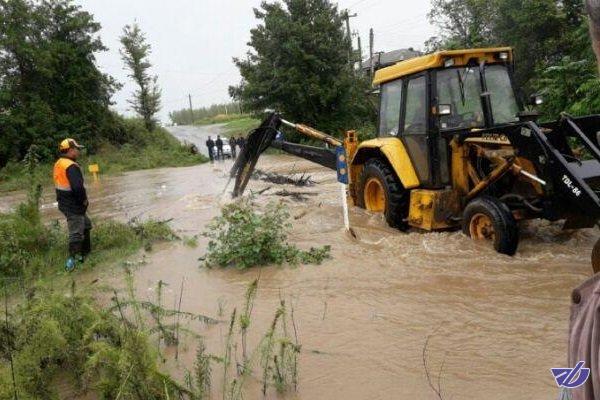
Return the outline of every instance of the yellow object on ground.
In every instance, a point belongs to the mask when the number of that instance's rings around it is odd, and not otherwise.
[[[93,176],[95,181],[98,181],[99,178],[98,175],[100,171],[99,166],[98,164],[91,164],[88,166],[88,170]]]

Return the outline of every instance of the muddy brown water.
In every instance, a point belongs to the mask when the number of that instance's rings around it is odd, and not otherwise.
[[[243,294],[248,284],[260,275],[260,283],[252,320],[250,340],[254,345],[269,326],[281,297],[293,303],[302,351],[300,359],[298,392],[286,397],[302,399],[437,399],[428,385],[423,364],[423,346],[429,335],[427,360],[434,385],[441,368],[441,385],[444,399],[554,399],[559,395],[549,368],[565,366],[570,292],[590,274],[589,255],[598,234],[594,229],[563,233],[558,224],[535,221],[522,226],[522,241],[515,257],[502,256],[456,232],[434,233],[401,233],[387,227],[381,217],[351,207],[351,222],[360,239],[354,240],[343,232],[338,185],[332,172],[288,156],[264,156],[257,167],[280,173],[309,172],[317,185],[306,188],[284,187],[289,191],[315,192],[303,202],[271,195],[271,189],[256,197],[258,202],[285,201],[294,217],[290,241],[302,248],[326,244],[332,245],[332,259],[319,266],[268,267],[257,270],[209,270],[198,267],[207,242],[201,236],[197,249],[178,244],[159,245],[147,257],[148,264],[135,269],[137,294],[143,299],[153,299],[158,279],[167,283],[164,304],[175,304],[184,279],[183,310],[217,317],[221,306],[226,320],[233,308],[243,306]],[[119,176],[102,178],[98,184],[90,184],[91,214],[97,218],[112,217],[123,219],[134,217],[170,219],[173,227],[190,236],[203,231],[205,226],[229,197],[224,192],[231,161],[211,165],[132,172]],[[190,326],[206,337],[209,351],[221,355],[226,323],[208,327]],[[167,366],[179,376],[194,364],[195,342],[188,340],[181,346],[179,362],[168,361]],[[93,272],[105,283],[122,287],[124,278],[117,265],[113,270]],[[257,379],[250,379],[245,392],[246,399],[262,398]],[[48,219],[59,218],[50,193],[44,199],[44,213]],[[8,208],[23,196],[17,193],[4,198],[3,207]],[[220,367],[215,367],[214,398],[219,398]],[[271,184],[252,180],[247,188],[256,192]]]

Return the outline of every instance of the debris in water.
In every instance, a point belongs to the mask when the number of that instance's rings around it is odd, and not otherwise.
[[[294,200],[299,201],[304,201],[308,200],[308,196],[315,196],[316,194],[317,193],[305,192],[291,192],[284,189],[274,193],[274,195],[280,196],[283,197],[290,197]]]
[[[276,184],[286,184],[296,186],[312,186],[316,183],[311,179],[311,176],[303,173],[299,178],[294,178],[292,174],[288,175],[284,175],[276,173],[270,172],[266,172],[258,169],[253,173],[252,178],[255,179]]]

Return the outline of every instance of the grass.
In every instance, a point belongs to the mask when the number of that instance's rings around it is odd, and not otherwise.
[[[260,120],[253,118],[249,116],[242,116],[242,117],[227,123],[223,128],[223,135],[227,137],[236,136],[234,137],[247,136],[249,132],[253,129],[257,128],[260,124]]]
[[[27,296],[13,309],[5,308],[0,339],[0,399],[25,398],[59,398],[59,393],[64,395],[65,385],[78,396],[93,393],[98,399],[196,399],[195,393],[161,370],[164,360],[160,345],[161,341],[174,337],[174,331],[180,324],[165,324],[176,316],[190,320],[196,319],[211,323],[217,322],[207,317],[164,308],[159,304],[138,300],[134,297],[114,291],[110,305],[100,305],[94,298],[95,291],[88,287],[79,290],[73,281],[69,288],[52,288],[47,286],[36,286],[29,289]],[[134,308],[134,315],[140,315],[140,320],[130,318],[127,308]],[[132,284],[131,273],[127,271],[126,281]],[[153,342],[154,337],[158,338],[159,345],[157,349]],[[164,318],[159,321],[157,314]]]
[[[135,131],[130,142],[120,146],[116,146],[107,142],[100,143],[95,154],[84,155],[78,160],[87,179],[91,179],[91,175],[88,171],[88,166],[95,163],[99,165],[101,174],[112,174],[135,170],[148,169],[163,167],[177,167],[194,165],[208,161],[206,157],[200,154],[192,154],[189,148],[183,145],[175,138],[162,128],[158,128],[152,132],[145,131],[134,122],[129,121],[130,131]],[[47,162],[37,165],[33,171],[29,171],[25,162],[12,162],[0,170],[0,192],[27,189],[28,174],[33,173],[36,180],[46,186],[52,184],[52,176],[53,162]]]

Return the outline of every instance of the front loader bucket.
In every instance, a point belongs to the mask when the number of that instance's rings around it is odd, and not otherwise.
[[[578,119],[564,116],[560,120],[553,123],[540,126],[532,122],[527,123],[511,136],[511,140],[519,150],[519,154],[534,162],[541,176],[546,182],[545,192],[548,203],[553,205],[546,210],[549,220],[554,216],[566,219],[564,229],[570,229],[592,227],[600,220],[600,151],[596,134],[600,127],[600,116],[583,117]],[[575,155],[572,150],[573,142],[585,149],[585,157]]]

